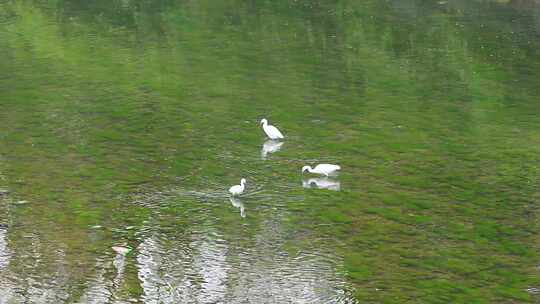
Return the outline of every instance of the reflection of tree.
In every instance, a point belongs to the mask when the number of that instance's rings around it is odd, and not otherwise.
[[[298,302],[326,299],[331,302],[341,297],[335,294],[340,287],[339,279],[335,277],[333,265],[315,253],[303,255],[296,258],[287,257],[283,252],[276,251],[276,247],[267,240],[262,240],[258,248],[235,248],[233,253],[222,241],[208,239],[208,236],[198,235],[197,240],[187,244],[182,241],[153,235],[140,244],[138,258],[139,276],[144,293],[143,298],[146,303],[176,303],[180,301],[202,303],[214,303],[221,301],[228,303],[236,303],[266,301],[280,302],[294,299]],[[341,295],[342,303],[355,303],[346,295]]]
[[[9,263],[10,255],[10,251],[8,247],[7,237],[7,233],[8,231],[7,227],[0,227],[0,273]]]
[[[143,219],[151,204],[128,208],[113,198],[134,183],[166,176],[197,172],[199,167],[216,167],[216,152],[200,150],[237,131],[223,127],[230,118],[255,116],[269,109],[297,123],[305,122],[303,115],[327,114],[342,124],[343,142],[333,150],[365,151],[356,123],[360,113],[374,141],[364,141],[381,149],[364,152],[370,157],[388,160],[395,172],[374,172],[374,178],[384,181],[376,192],[391,192],[405,182],[402,199],[435,201],[452,210],[456,201],[482,204],[483,200],[526,196],[537,173],[525,160],[537,157],[511,148],[525,146],[538,137],[535,125],[511,133],[537,105],[538,83],[539,6],[530,1],[419,1],[176,1],[57,1],[51,9],[44,1],[0,3],[0,54],[0,70],[10,77],[0,77],[0,99],[12,103],[1,109],[2,138],[11,145],[0,145],[0,149],[18,157],[8,165],[10,174],[23,181],[18,188],[38,201],[28,209],[20,208],[13,217],[21,229],[4,232],[6,256],[1,281],[8,297],[15,296],[15,287],[35,300],[41,292],[47,300],[64,300],[67,290],[87,290],[88,297],[101,287],[118,296],[120,287],[139,285],[128,274],[129,259],[101,257],[110,240],[87,229],[90,224],[105,222],[113,226]],[[254,231],[256,244],[238,244],[231,240],[221,243],[208,236],[219,227],[205,233],[186,232],[184,238],[158,232],[141,239],[138,274],[147,299],[198,299],[202,301],[264,295],[270,297],[309,298],[333,292],[342,280],[317,250],[294,257],[264,241],[280,242],[284,229],[270,219]],[[519,255],[510,252],[507,245],[474,245],[521,265]],[[446,226],[447,214],[439,221],[426,202],[413,211],[422,213],[435,230]],[[380,273],[391,273],[402,261],[386,259],[399,253],[391,252],[377,260]],[[406,281],[417,272],[431,273],[433,265],[401,268]],[[396,207],[398,216],[390,212],[381,214],[399,226],[406,211]],[[519,216],[498,237],[511,241]],[[488,211],[499,228],[504,214],[491,205]],[[469,214],[461,230],[485,220]],[[411,241],[432,237],[429,231],[417,229]],[[316,129],[296,130],[301,137],[313,136]],[[500,159],[500,146],[513,160]],[[469,287],[478,282],[461,276]],[[502,106],[520,100],[512,110]],[[403,125],[411,134],[394,127],[390,124]],[[381,275],[389,283],[404,282]],[[478,243],[499,242],[478,237]],[[462,250],[462,244],[455,240],[451,245]],[[394,198],[385,196],[382,200],[390,203]],[[107,296],[97,293],[96,302]],[[209,299],[198,291],[208,290]],[[364,247],[351,245],[349,251]],[[58,291],[56,299],[48,290]],[[243,295],[246,289],[258,292]]]
[[[110,269],[110,262],[107,257],[99,257],[96,259],[96,263],[94,267],[96,271],[93,277],[89,277],[86,285],[87,285],[85,290],[82,294],[80,298],[80,302],[82,303],[101,304],[110,303],[112,298],[112,294],[114,293],[114,289],[112,287],[112,281],[107,277],[107,273]]]
[[[142,299],[147,303],[222,303],[265,303],[301,302],[356,303],[346,291],[348,287],[342,275],[336,272],[336,257],[322,249],[312,248],[305,248],[296,256],[292,256],[284,250],[287,236],[291,233],[282,227],[283,212],[268,214],[262,219],[257,228],[248,232],[243,229],[227,227],[229,223],[221,223],[217,219],[223,217],[223,211],[229,205],[223,206],[223,198],[205,197],[204,200],[218,200],[219,212],[213,209],[214,203],[202,204],[203,197],[190,196],[188,200],[181,195],[192,193],[184,189],[176,189],[172,191],[161,191],[154,195],[141,195],[135,202],[153,210],[152,215],[146,220],[137,254],[138,275],[143,292]],[[174,232],[160,229],[159,227],[171,227],[178,214],[182,214],[183,224],[176,227]],[[234,210],[235,215],[233,219],[233,226],[242,225]],[[178,206],[171,210],[170,206]],[[206,215],[200,219],[201,213]]]
[[[540,24],[540,4],[530,1],[491,1],[491,3],[482,1],[449,1],[442,4],[432,1],[406,0],[408,1],[391,1],[387,11],[398,19],[399,27],[392,22],[377,22],[380,29],[377,35],[397,56],[408,58],[420,58],[426,62],[413,65],[422,69],[417,72],[425,77],[417,80],[439,86],[430,89],[448,90],[450,85],[462,82],[461,92],[445,92],[469,100],[467,91],[462,91],[471,80],[471,63],[479,61],[491,64],[505,70],[510,76],[507,85],[513,86],[517,79],[522,84],[527,84],[529,90],[537,93],[536,77],[532,77],[524,70],[529,65],[538,66],[536,50],[539,46]]]
[[[8,228],[0,225],[0,291],[0,303],[7,303],[12,302],[19,298],[16,294],[16,285],[10,282],[8,278],[10,274],[8,267],[10,262],[11,254],[10,249],[8,246]],[[0,204],[4,204],[4,199],[0,196]]]
[[[225,280],[227,276],[226,247],[207,240],[196,240],[188,245],[181,240],[167,240],[165,247],[156,234],[141,243],[138,250],[139,254],[137,258],[139,270],[139,276],[144,293],[143,298],[146,303],[176,303],[180,302],[214,303],[222,301],[226,291]]]
[[[5,268],[0,270],[0,302],[11,303],[15,302],[20,303],[26,302],[33,303],[62,303],[68,300],[71,295],[65,288],[69,283],[71,279],[71,273],[66,271],[64,264],[65,260],[65,253],[61,250],[57,248],[52,248],[40,242],[38,238],[33,237],[31,241],[31,247],[27,248],[18,247],[14,250],[16,258],[11,259],[12,264]],[[41,259],[41,251],[44,247],[49,247],[44,250],[54,250],[57,255],[54,261],[49,260],[45,264]],[[47,268],[47,275],[43,276],[43,270]],[[24,253],[23,249],[29,250]],[[20,265],[21,262],[25,264]]]
[[[530,1],[495,1],[491,4],[479,1],[450,1],[442,4],[435,1],[406,0],[385,2],[373,1],[362,3],[351,1],[337,4],[329,2],[301,1],[273,4],[235,1],[229,4],[220,4],[219,9],[210,9],[215,3],[201,2],[196,5],[186,2],[162,1],[121,1],[90,3],[83,1],[62,1],[57,4],[63,14],[72,17],[87,18],[87,23],[106,23],[116,27],[135,28],[146,35],[174,40],[189,37],[182,29],[186,27],[202,29],[208,26],[215,35],[231,35],[244,39],[261,49],[271,49],[284,56],[295,56],[294,51],[299,48],[310,49],[311,63],[315,63],[312,69],[306,71],[305,66],[298,65],[296,69],[313,78],[315,87],[325,92],[325,88],[338,87],[343,90],[365,88],[365,77],[354,65],[354,54],[347,50],[365,42],[357,40],[360,25],[369,39],[383,41],[389,50],[400,56],[421,58],[426,61],[414,63],[419,75],[428,74],[417,80],[430,83],[433,87],[425,89],[449,90],[451,81],[463,81],[462,71],[466,64],[460,54],[461,49],[472,52],[493,63],[510,60],[517,65],[526,60],[515,54],[516,50],[534,60],[538,34],[540,30],[540,5]],[[278,49],[268,44],[274,37],[294,41],[295,45],[290,50]],[[253,58],[248,54],[246,59],[281,64],[269,52],[267,58]],[[267,26],[288,21],[288,17],[295,21],[289,27]],[[252,32],[263,39],[255,39],[244,34]],[[203,10],[208,15],[208,19],[198,20]],[[494,16],[499,18],[482,21],[483,16]],[[452,92],[466,97],[465,92]],[[69,18],[65,18],[66,24],[71,22]],[[285,65],[281,70],[288,70]]]

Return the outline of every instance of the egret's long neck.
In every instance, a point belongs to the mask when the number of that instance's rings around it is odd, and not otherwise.
[[[266,128],[268,124],[267,121],[264,121],[262,122],[263,128]]]
[[[241,187],[243,190],[245,186],[245,182],[243,181],[241,181]]]

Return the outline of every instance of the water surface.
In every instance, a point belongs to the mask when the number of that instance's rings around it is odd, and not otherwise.
[[[537,303],[540,281],[538,235],[540,188],[540,5],[535,1],[373,1],[100,1],[35,1],[0,2],[0,188],[10,192],[0,195],[0,303]],[[301,175],[300,167],[322,162],[340,164],[344,172],[331,180]],[[279,127],[287,137],[283,144],[267,142],[258,124],[262,117]],[[244,177],[248,182],[245,196],[232,202],[225,191]],[[110,247],[121,245],[134,249],[126,256],[116,254]]]

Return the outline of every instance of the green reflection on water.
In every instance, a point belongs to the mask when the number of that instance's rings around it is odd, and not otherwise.
[[[10,225],[7,236],[11,259],[5,271],[22,275],[11,280],[30,295],[28,276],[45,282],[61,268],[70,281],[54,285],[67,292],[56,297],[69,302],[80,301],[89,286],[88,278],[97,276],[96,259],[108,257],[111,245],[125,242],[136,248],[156,234],[173,239],[162,251],[189,244],[195,236],[228,243],[230,265],[239,265],[243,251],[259,247],[263,238],[274,245],[253,254],[264,260],[286,254],[290,259],[314,252],[330,256],[338,282],[342,276],[356,300],[378,302],[535,302],[539,298],[526,289],[539,286],[537,235],[540,120],[538,114],[540,8],[518,2],[344,1],[335,2],[277,1],[178,2],[174,1],[55,1],[15,2],[0,4],[0,121],[1,186],[12,190],[2,203],[3,216]],[[301,166],[321,161],[341,164],[341,192],[302,189]],[[136,252],[126,258],[124,279],[116,281],[110,269],[103,275],[116,283],[114,297],[144,299]],[[257,123],[265,116],[288,136],[281,150],[262,160],[259,155],[264,139]],[[247,216],[243,220],[222,192],[243,177],[248,178]]]

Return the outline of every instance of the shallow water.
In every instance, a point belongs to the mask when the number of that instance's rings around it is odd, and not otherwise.
[[[0,190],[0,224],[0,303],[486,303],[537,303],[540,281],[538,235],[540,188],[540,4],[535,1],[217,1],[67,1],[3,1],[0,6]],[[340,164],[343,172],[336,177],[301,176],[300,167],[323,162]],[[265,117],[287,136],[283,144],[266,141],[258,123]],[[239,200],[229,200],[227,189],[246,177],[247,191]],[[125,246],[134,249],[125,256],[112,251],[111,246]]]

